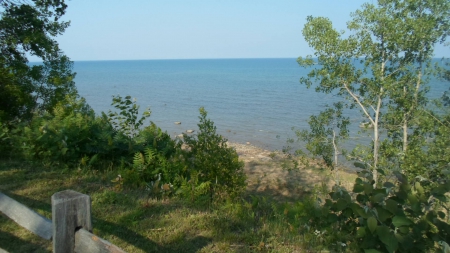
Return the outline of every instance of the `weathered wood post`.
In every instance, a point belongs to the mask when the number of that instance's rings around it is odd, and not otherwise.
[[[53,253],[70,253],[74,252],[75,242],[75,231],[82,228],[88,231],[92,232],[91,211],[91,201],[90,196],[70,190],[66,190],[53,194],[51,198],[52,206],[53,239]]]

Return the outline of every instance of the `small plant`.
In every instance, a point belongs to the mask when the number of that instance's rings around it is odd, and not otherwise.
[[[110,111],[108,113],[109,118],[111,123],[117,131],[121,133],[131,139],[137,136],[146,119],[151,116],[151,112],[149,108],[146,109],[140,119],[138,119],[139,111],[139,105],[136,104],[136,100],[132,100],[130,95],[123,98],[119,95],[117,96],[113,96],[113,101],[111,105],[115,107],[118,111],[114,112]]]
[[[203,175],[200,172],[193,170],[189,176],[189,180],[187,177],[179,176],[176,181],[180,184],[180,187],[176,193],[177,195],[189,200],[192,202],[205,200],[203,198],[209,194],[211,190],[211,181],[200,181],[200,179]]]

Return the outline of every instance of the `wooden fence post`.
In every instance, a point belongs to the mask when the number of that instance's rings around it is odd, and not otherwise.
[[[51,198],[52,206],[53,239],[53,253],[70,253],[74,252],[75,242],[75,231],[82,228],[88,231],[92,232],[91,211],[91,201],[90,196],[70,190],[66,190],[53,194]]]

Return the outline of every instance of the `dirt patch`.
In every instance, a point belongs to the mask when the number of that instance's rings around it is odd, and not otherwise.
[[[336,183],[331,172],[316,161],[310,160],[308,165],[301,164],[297,169],[288,170],[285,165],[293,162],[281,153],[263,149],[248,144],[228,143],[228,145],[235,148],[240,158],[246,164],[244,169],[247,176],[247,188],[248,194],[254,194],[270,196],[281,201],[290,201],[298,199],[311,192],[314,188],[329,189]],[[344,185],[346,184],[350,185],[356,176],[355,173],[343,172],[339,172],[339,177]]]

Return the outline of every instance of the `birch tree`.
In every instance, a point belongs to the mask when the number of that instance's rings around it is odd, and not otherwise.
[[[428,89],[425,85],[431,76],[437,73],[437,67],[432,65],[435,44],[444,42],[449,34],[450,3],[445,0],[426,1],[422,0],[379,0],[377,5],[365,3],[361,9],[352,14],[353,19],[347,23],[349,34],[335,30],[330,20],[323,17],[308,17],[302,33],[311,48],[316,52],[304,58],[300,57],[297,62],[303,67],[312,68],[307,77],[301,78],[300,82],[308,87],[315,87],[316,91],[335,94],[343,99],[351,109],[357,109],[370,124],[372,140],[371,151],[367,157],[361,158],[373,172],[375,184],[378,179],[378,169],[384,166],[383,152],[388,150],[403,158],[409,149],[409,139],[417,122],[418,112],[427,105],[426,93]],[[389,134],[381,139],[380,134],[383,129]]]

